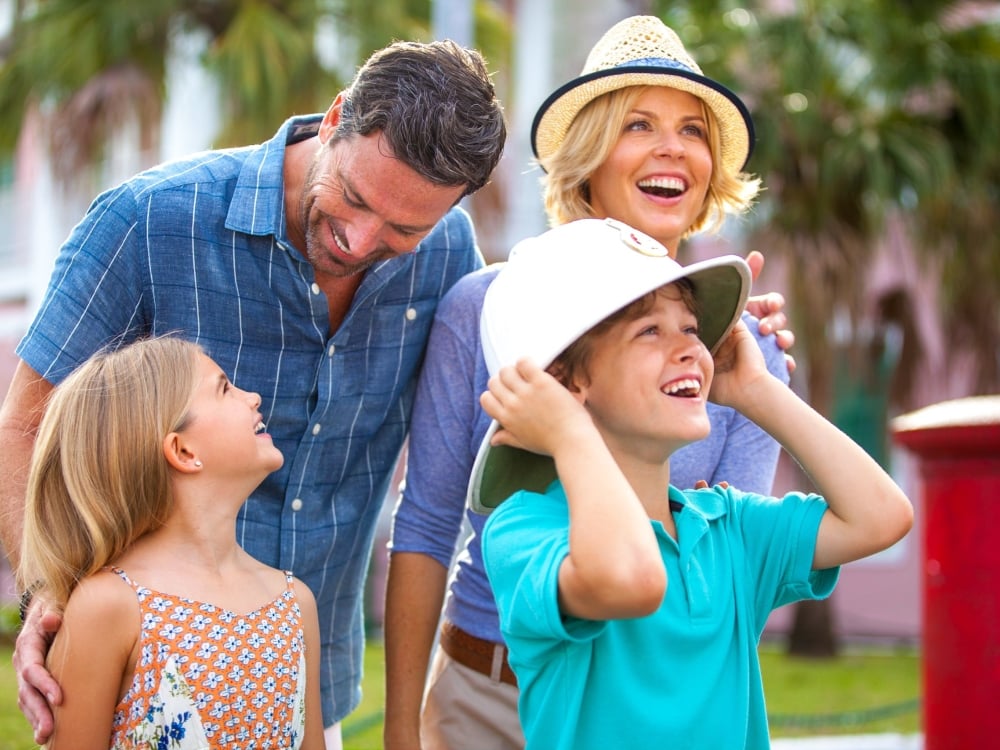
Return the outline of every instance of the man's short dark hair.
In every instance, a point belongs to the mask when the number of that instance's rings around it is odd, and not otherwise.
[[[465,186],[464,196],[473,193],[487,183],[502,154],[506,135],[503,113],[483,58],[477,51],[464,48],[450,40],[428,43],[396,42],[374,53],[361,68],[345,94],[335,139],[381,131],[394,155],[427,180],[443,186]]]

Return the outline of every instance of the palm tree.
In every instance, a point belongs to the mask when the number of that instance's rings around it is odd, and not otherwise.
[[[60,164],[63,178],[101,159],[105,147],[124,122],[137,118],[147,148],[155,145],[165,92],[167,57],[176,35],[186,33],[206,38],[203,62],[218,82],[219,100],[205,105],[219,108],[223,125],[215,147],[257,142],[270,136],[289,114],[322,111],[369,53],[395,39],[425,39],[430,38],[429,1],[371,3],[364,0],[150,0],[37,0],[31,3],[18,2],[10,36],[0,42],[0,155],[12,153],[29,112],[38,110],[49,129],[54,162]],[[509,28],[507,20],[486,1],[476,4],[477,37],[485,52],[495,54],[494,64],[505,62]],[[325,54],[334,44],[338,50],[331,62]]]
[[[749,168],[761,175],[767,188],[750,227],[748,243],[782,259],[789,269],[789,310],[797,336],[796,352],[811,404],[829,416],[834,410],[834,362],[841,357],[867,364],[863,300],[866,279],[889,216],[901,216],[931,268],[939,268],[943,306],[938,313],[951,337],[949,345],[968,352],[977,364],[976,393],[996,392],[1000,384],[996,343],[1000,338],[1000,239],[992,226],[1000,208],[1000,153],[995,136],[1000,124],[1000,29],[995,2],[984,20],[981,4],[912,0],[904,4],[890,0],[800,0],[794,3],[704,1],[657,3],[661,16],[681,34],[701,64],[746,97],[758,124],[758,146]],[[793,653],[832,654],[837,650],[827,603],[800,603],[789,648]],[[908,377],[890,395],[901,409],[913,408]],[[910,374],[920,350],[911,339],[897,370]],[[847,320],[848,339],[838,345],[831,322]]]
[[[61,164],[60,177],[67,178],[81,167],[98,162],[117,129],[132,118],[138,120],[146,149],[156,144],[165,88],[167,56],[176,33],[203,34],[207,40],[204,63],[217,77],[224,125],[219,144],[228,145],[249,137],[257,140],[271,133],[290,111],[312,111],[336,91],[337,81],[317,61],[314,42],[318,3],[313,0],[290,2],[205,2],[201,0],[152,0],[142,4],[124,0],[44,0],[19,7],[0,65],[0,150],[7,154],[14,148],[27,114],[37,109],[48,128],[55,163]]]

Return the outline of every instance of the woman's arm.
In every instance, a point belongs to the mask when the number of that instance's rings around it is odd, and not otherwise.
[[[448,569],[462,526],[467,484],[475,454],[471,447],[485,430],[478,403],[477,363],[481,358],[478,333],[482,298],[497,269],[486,269],[460,279],[439,304],[417,386],[407,452],[406,481],[393,515],[391,550],[386,588],[384,635],[385,645],[386,697],[383,740],[386,750],[409,750],[419,746],[420,718],[425,682],[446,592]]]

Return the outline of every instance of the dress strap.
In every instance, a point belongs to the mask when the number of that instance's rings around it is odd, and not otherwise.
[[[128,576],[124,570],[116,566],[106,566],[101,569],[117,575],[127,584],[133,589],[138,590],[138,585]]]

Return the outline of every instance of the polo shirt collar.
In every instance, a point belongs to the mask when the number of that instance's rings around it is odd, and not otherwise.
[[[672,485],[669,488],[668,496],[672,506],[676,504],[682,505],[686,511],[697,515],[708,521],[714,520],[725,515],[727,511],[727,505],[719,491],[713,488],[701,491],[684,492]]]

